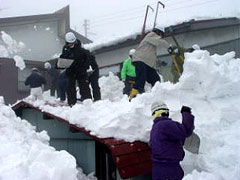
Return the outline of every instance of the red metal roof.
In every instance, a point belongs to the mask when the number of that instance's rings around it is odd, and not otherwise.
[[[73,124],[71,124],[66,120],[60,117],[58,117],[48,112],[45,112],[38,108],[26,102],[22,101],[17,104],[13,106],[13,110],[17,110],[21,108],[30,108],[35,109],[49,116],[56,120],[64,122],[70,126],[93,138],[95,140],[100,142],[101,143],[106,145],[109,149],[111,153],[112,157],[122,179],[123,178],[124,179],[138,176],[152,172],[151,171],[151,152],[150,148],[147,143],[142,142],[138,141],[132,142],[133,143],[122,141],[124,140],[117,140],[113,138],[100,138],[96,136],[91,135],[89,131],[85,130],[83,127],[79,127]]]

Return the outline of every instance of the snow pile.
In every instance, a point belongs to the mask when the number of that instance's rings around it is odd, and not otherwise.
[[[102,99],[109,99],[111,101],[116,101],[123,97],[122,91],[124,87],[124,83],[118,80],[120,79],[111,72],[109,72],[109,76],[103,76],[103,77],[99,79],[99,85],[101,88],[101,93]]]
[[[48,146],[49,137],[45,131],[38,133],[35,132],[35,128],[28,123],[28,122],[17,117],[10,107],[3,105],[4,101],[3,97],[0,97],[0,145],[0,180],[17,180],[21,179],[36,180],[78,180],[93,180],[95,179],[92,175],[86,176],[83,174],[81,169],[77,170],[76,165],[76,160],[70,154],[65,151],[57,151],[52,147]]]
[[[18,66],[20,70],[23,70],[25,67],[25,63],[22,57],[20,57],[17,53],[22,51],[25,47],[25,44],[22,42],[18,42],[11,37],[10,35],[3,31],[1,31],[0,48],[0,57],[11,58],[13,58],[15,62],[17,68]],[[2,40],[2,44],[1,42]]]
[[[153,101],[158,100],[162,100],[166,102],[170,109],[170,117],[177,121],[181,121],[181,115],[179,111],[182,105],[190,106],[195,117],[195,132],[200,136],[201,140],[200,154],[196,156],[187,152],[183,165],[188,174],[185,178],[186,180],[215,179],[235,179],[239,177],[240,167],[239,156],[240,146],[239,140],[240,134],[238,128],[240,125],[240,108],[239,104],[240,96],[240,59],[235,59],[235,52],[230,52],[224,55],[210,55],[208,51],[198,50],[191,53],[186,53],[185,58],[184,71],[179,83],[173,84],[169,82],[161,83],[157,83],[150,92],[139,95],[130,102],[126,96],[119,96],[119,91],[115,94],[120,100],[116,101],[106,97],[102,100],[94,103],[90,100],[86,100],[81,104],[77,104],[71,108],[69,107],[52,107],[44,104],[44,101],[30,102],[34,105],[38,106],[43,110],[54,114],[68,120],[70,122],[91,131],[91,133],[100,137],[113,137],[130,141],[140,140],[146,142],[149,140],[149,134],[152,125],[150,107]],[[114,76],[111,73],[108,78],[100,79],[104,86],[110,86],[107,88],[101,87],[102,94],[113,96],[104,90],[109,89],[113,92],[118,88],[122,90],[122,85],[120,82],[112,84]]]

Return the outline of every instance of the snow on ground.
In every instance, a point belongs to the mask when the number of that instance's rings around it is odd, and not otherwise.
[[[23,120],[17,117],[11,107],[4,105],[3,101],[3,97],[0,97],[0,145],[0,179],[3,180],[64,180],[97,180],[91,175],[88,177],[82,173],[82,171],[80,168],[76,169],[76,161],[74,157],[64,150],[60,151],[56,151],[54,148],[49,146],[49,137],[45,131],[37,133],[32,125],[25,120]]]
[[[185,180],[213,180],[224,180],[237,179],[240,174],[240,145],[239,141],[240,135],[238,128],[240,125],[240,108],[239,104],[240,86],[240,59],[235,59],[235,52],[230,52],[224,55],[210,55],[208,51],[198,50],[191,53],[185,53],[186,58],[184,66],[184,71],[179,83],[175,84],[168,82],[156,84],[151,91],[138,96],[129,103],[127,96],[122,94],[120,90],[123,86],[122,82],[116,77],[110,73],[108,77],[100,78],[100,82],[103,99],[94,103],[90,100],[86,100],[81,104],[76,104],[71,108],[67,106],[58,107],[54,107],[45,104],[45,100],[52,103],[58,101],[44,94],[44,101],[31,101],[29,97],[24,100],[39,107],[44,111],[49,112],[65,119],[72,123],[91,131],[91,134],[101,137],[113,137],[131,142],[137,140],[148,142],[152,123],[150,109],[152,102],[156,100],[162,100],[166,102],[170,109],[170,115],[174,120],[181,121],[181,116],[179,111],[182,105],[186,105],[192,107],[192,111],[195,116],[195,132],[201,137],[201,144],[199,156],[187,152],[183,164],[186,173]]]

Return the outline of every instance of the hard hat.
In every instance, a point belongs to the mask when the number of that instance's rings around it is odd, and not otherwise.
[[[76,36],[73,34],[75,33],[69,32],[65,34],[65,41],[68,43],[74,43],[76,40]]]
[[[39,70],[38,69],[34,67],[34,68],[31,69],[32,73],[34,70],[35,72],[39,72]]]
[[[168,110],[168,108],[166,104],[164,102],[160,101],[155,101],[151,106],[151,111],[153,115],[155,111],[163,109],[164,110]]]
[[[165,28],[162,26],[157,26],[153,28],[153,30],[154,32],[159,31],[163,32],[164,34],[165,32]]]
[[[129,49],[129,56],[132,56],[135,52],[136,50],[135,49],[131,49],[130,51]]]
[[[200,46],[198,44],[194,44],[193,46],[192,44],[192,48],[195,50],[200,50]]]
[[[47,63],[44,63],[44,68],[46,69],[50,69],[51,68],[51,64],[49,62],[45,62]]]

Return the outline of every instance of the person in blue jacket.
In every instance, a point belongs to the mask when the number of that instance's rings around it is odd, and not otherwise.
[[[42,90],[42,86],[46,84],[46,79],[42,76],[37,68],[32,68],[31,73],[27,78],[25,81],[25,85],[27,86],[29,85],[31,89],[30,90],[30,94],[33,98],[35,100],[39,99],[43,99],[42,94],[43,93]]]
[[[152,152],[152,180],[180,180],[184,177],[184,173],[180,165],[180,161],[182,161],[185,155],[183,148],[185,138],[189,137],[193,133],[194,125],[194,117],[191,113],[191,108],[186,106],[182,106],[181,110],[182,118],[182,123],[177,122],[172,120],[169,116],[169,110],[166,104],[162,101],[158,101],[153,103],[151,109],[154,120],[150,136],[150,145]]]

